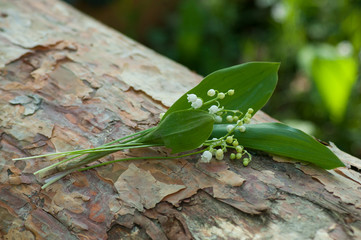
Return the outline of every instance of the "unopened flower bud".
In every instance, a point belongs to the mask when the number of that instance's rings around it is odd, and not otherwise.
[[[228,90],[228,95],[231,96],[233,95],[235,91],[233,90],[235,89],[232,89]]]
[[[230,115],[229,114],[226,118],[228,122],[232,122],[233,121],[233,117]]]
[[[207,95],[211,97],[215,95],[215,93],[216,93],[214,89],[210,89],[209,91],[208,89]]]
[[[237,146],[236,149],[237,152],[240,153],[243,151],[243,147],[241,146]]]
[[[245,167],[248,166],[249,162],[250,162],[249,158],[244,158],[243,160],[243,164]]]
[[[224,154],[222,149],[218,149],[216,152],[215,156],[217,160],[223,160]]]
[[[232,136],[229,136],[226,138],[226,142],[230,144],[233,142],[233,137]]]
[[[222,117],[220,116],[215,116],[215,118],[214,118],[216,123],[221,123],[222,121]]]
[[[239,126],[237,127],[239,131],[243,133],[244,132],[246,131],[246,127],[242,125],[243,126]]]
[[[234,126],[235,125],[227,125],[226,130],[228,131],[226,132],[231,132],[233,130]]]
[[[244,118],[244,122],[245,124],[249,124],[250,122],[250,118],[246,118],[248,117]]]
[[[218,96],[216,96],[220,99],[224,99],[225,98],[225,94],[222,92],[218,93]]]

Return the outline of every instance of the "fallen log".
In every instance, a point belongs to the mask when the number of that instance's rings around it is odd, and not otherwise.
[[[84,172],[73,173],[42,191],[43,179],[33,175],[35,171],[50,164],[47,160],[41,159],[13,162],[13,158],[52,152],[94,147],[134,132],[154,126],[159,120],[159,114],[167,109],[178,97],[201,81],[200,76],[86,16],[57,0],[22,1],[0,0],[0,237],[6,239],[285,239],[356,239],[361,237],[361,161],[337,149],[335,145],[329,146],[348,167],[329,171],[259,152],[254,152],[254,159],[248,167],[243,167],[242,163],[228,160],[206,164],[197,164],[199,156],[170,160],[140,160],[116,163]],[[130,156],[162,156],[168,152],[164,147],[116,153],[101,161]],[[255,122],[276,121],[260,111],[254,118]]]

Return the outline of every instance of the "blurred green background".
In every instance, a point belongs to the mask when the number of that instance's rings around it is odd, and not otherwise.
[[[281,61],[278,86],[274,95],[263,110],[275,118],[309,133],[320,139],[333,142],[343,150],[361,158],[361,86],[359,73],[361,52],[361,0],[197,0],[159,0],[155,1],[143,0],[66,0],[72,5],[126,35],[204,76],[218,69],[249,61]]]

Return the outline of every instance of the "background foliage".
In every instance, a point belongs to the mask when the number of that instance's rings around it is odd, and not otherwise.
[[[321,139],[334,142],[339,148],[361,158],[361,86],[359,74],[360,67],[361,31],[361,0],[355,0],[235,0],[159,0],[155,1],[143,0],[67,0],[74,6],[136,40],[201,74],[206,75],[218,69],[249,61],[281,61],[279,83],[275,93],[264,109],[270,115],[288,124],[301,129]]]

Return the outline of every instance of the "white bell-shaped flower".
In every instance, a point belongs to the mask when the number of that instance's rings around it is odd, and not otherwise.
[[[187,94],[187,98],[188,102],[194,103],[192,102],[194,102],[198,99],[197,96],[198,95],[192,94]]]
[[[193,102],[192,102],[191,106],[195,109],[197,109],[201,107],[202,107],[203,103],[202,99],[198,98]]]
[[[219,108],[215,105],[213,105],[208,109],[210,114],[214,114],[218,112],[219,110]]]
[[[202,155],[201,156],[201,162],[208,163],[211,161],[212,157],[212,153],[209,151],[204,151]]]

